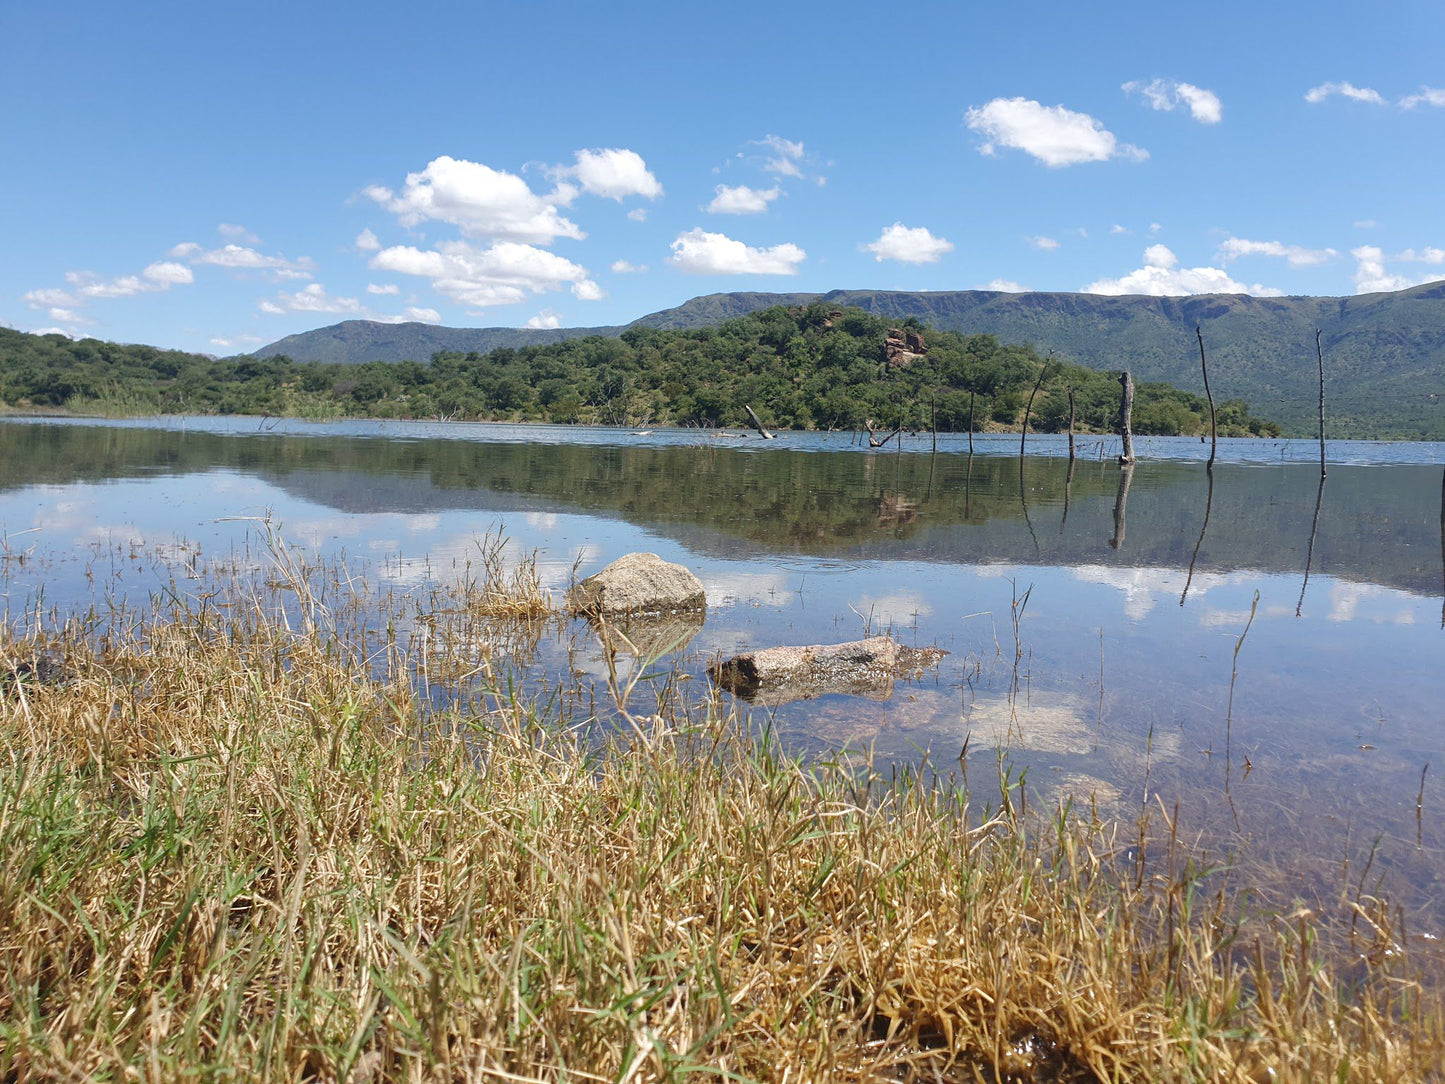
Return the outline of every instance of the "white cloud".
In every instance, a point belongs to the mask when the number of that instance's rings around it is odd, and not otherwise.
[[[911,264],[937,263],[942,255],[955,249],[953,243],[935,236],[925,227],[906,227],[899,221],[883,229],[877,241],[861,246],[864,251],[872,252],[877,263],[889,260]]]
[[[1224,262],[1252,255],[1261,255],[1286,259],[1292,267],[1313,266],[1325,263],[1338,256],[1338,252],[1331,248],[1312,250],[1296,245],[1287,245],[1277,241],[1259,241],[1230,237],[1220,246],[1219,257]]]
[[[395,284],[368,284],[366,289],[368,294],[377,295],[395,295],[399,294],[400,290],[399,286]]]
[[[1149,157],[1146,150],[1122,143],[1094,117],[1058,106],[1047,107],[1034,100],[1017,97],[995,99],[980,107],[970,107],[965,115],[966,125],[986,138],[979,148],[981,154],[994,155],[999,145],[1022,150],[1051,168],[1121,157],[1139,160]]]
[[[1365,219],[1363,220],[1358,220],[1353,223],[1354,227],[1358,229],[1373,229],[1378,227],[1378,221],[1371,219]]]
[[[233,336],[221,336],[213,337],[209,340],[211,345],[224,349],[228,349],[241,346],[260,345],[266,341],[264,337],[248,334],[242,334]]]
[[[172,286],[190,284],[195,280],[189,267],[170,261],[158,261],[150,264],[138,275],[122,275],[107,279],[88,271],[72,271],[65,274],[67,289],[45,288],[29,291],[21,297],[31,309],[71,310],[73,323],[83,320],[75,310],[95,300],[109,300],[169,290]]]
[[[755,189],[745,185],[731,186],[719,184],[715,189],[715,196],[705,209],[708,213],[743,215],[763,213],[768,209],[768,205],[781,195],[781,189],[776,186],[769,189]]]
[[[1352,249],[1350,255],[1358,262],[1354,278],[1357,293],[1390,292],[1404,289],[1445,278],[1445,274],[1433,272],[1418,276],[1403,275],[1387,272],[1383,250],[1379,246],[1367,245]],[[1406,250],[1412,256],[1420,256],[1413,250]],[[1440,250],[1426,249],[1426,253],[1438,252]],[[1399,258],[1406,258],[1403,252]],[[1426,260],[1432,264],[1437,261]]]
[[[376,234],[369,227],[364,229],[356,236],[354,244],[357,249],[364,252],[378,251],[382,247]]]
[[[1374,89],[1360,87],[1348,82],[1328,82],[1310,89],[1305,95],[1306,103],[1317,104],[1335,94],[1355,101],[1378,105],[1386,105],[1385,99]]]
[[[558,207],[569,205],[578,193],[575,186],[561,182],[549,195],[536,195],[521,177],[474,162],[441,156],[431,161],[422,171],[408,174],[400,194],[382,186],[369,186],[362,193],[396,215],[403,226],[412,227],[430,219],[455,225],[467,236],[546,244],[558,237],[580,239],[585,236],[578,226],[558,213]]]
[[[537,314],[527,320],[524,326],[533,329],[553,329],[561,327],[561,315],[552,309],[543,309]]]
[[[222,223],[217,226],[217,231],[221,236],[229,241],[244,242],[257,245],[261,240],[246,227],[236,224]]]
[[[800,141],[792,141],[773,134],[769,134],[757,143],[773,152],[764,165],[765,170],[776,175],[801,179],[804,175],[802,168],[805,159],[804,144]]]
[[[610,266],[611,272],[622,274],[641,273],[648,270],[647,265],[635,265],[626,260],[620,259],[613,262]]]
[[[1059,243],[1056,239],[1045,236],[1031,236],[1024,239],[1029,245],[1037,249],[1045,251],[1055,250],[1059,248]]]
[[[188,259],[197,254],[203,251],[203,246],[195,242],[183,242],[172,247],[168,254],[170,257],[178,259]]]
[[[273,314],[288,312],[344,313],[356,315],[365,315],[366,308],[357,298],[330,296],[321,283],[312,283],[293,293],[279,293],[274,300],[266,300],[259,303],[261,311]]]
[[[65,323],[77,325],[90,325],[96,323],[93,319],[86,315],[71,309],[56,307],[51,307],[47,314],[48,318],[59,323]]]
[[[421,250],[411,246],[394,246],[377,253],[368,264],[373,269],[426,277],[437,292],[474,309],[523,301],[529,294],[540,294],[570,286],[574,295],[583,300],[597,299],[602,292],[584,267],[548,251],[533,246],[511,242],[498,242],[483,250],[462,241],[445,242],[433,250]]]
[[[638,207],[627,212],[627,218],[632,221],[637,222],[646,222],[648,215],[648,210],[644,207]]]
[[[1445,263],[1445,249],[1428,246],[1419,250],[1413,249],[1407,249],[1398,254],[1398,259],[1410,262],[1422,262],[1430,264],[1440,264]]]
[[[1014,293],[1030,292],[1028,288],[1012,280],[997,278],[990,281],[984,289],[992,291]]]
[[[191,269],[182,264],[169,261],[158,261],[149,265],[143,270],[142,275],[163,288],[173,285],[190,284],[194,282],[194,275]]]
[[[662,186],[648,169],[643,158],[632,150],[616,148],[579,150],[575,152],[576,166],[558,173],[576,178],[585,191],[591,194],[620,201],[626,197],[635,195],[654,200],[663,194]]]
[[[1182,268],[1175,253],[1162,244],[1148,246],[1144,254],[1144,266],[1116,279],[1100,279],[1083,287],[1085,293],[1117,295],[1179,296],[1206,293],[1250,294],[1257,296],[1282,296],[1283,291],[1258,284],[1248,285],[1234,280],[1222,269],[1210,267]]]
[[[1222,105],[1218,96],[1211,91],[1185,82],[1156,78],[1146,83],[1137,80],[1122,84],[1122,90],[1127,94],[1140,94],[1154,110],[1172,111],[1181,104],[1187,106],[1193,118],[1203,124],[1218,124],[1222,119]]]
[[[191,263],[244,271],[257,270],[267,272],[278,279],[309,279],[313,276],[314,264],[309,258],[302,258],[294,261],[279,255],[267,255],[251,247],[229,243],[218,249],[205,251],[193,243],[187,242],[172,249],[171,255],[188,259]]]
[[[807,257],[804,250],[794,244],[786,243],[766,248],[753,248],[719,233],[708,232],[699,227],[678,235],[670,245],[673,253],[668,262],[684,272],[699,274],[796,274],[798,265]]]
[[[1163,230],[1162,224],[1157,222],[1150,223],[1149,230],[1150,234],[1156,234]]]
[[[67,291],[54,288],[45,288],[30,291],[21,296],[30,308],[35,309],[57,306],[73,306],[78,303],[75,297]]]
[[[1127,235],[1133,233],[1130,229],[1120,224],[1113,224],[1110,229],[1110,235]]]
[[[1424,86],[1419,92],[1402,98],[1399,103],[1402,108],[1412,109],[1422,104],[1445,108],[1445,88],[1435,88]]]
[[[407,308],[401,315],[368,315],[368,318],[381,323],[395,324],[413,322],[436,324],[441,322],[441,315],[436,309],[411,306]]]

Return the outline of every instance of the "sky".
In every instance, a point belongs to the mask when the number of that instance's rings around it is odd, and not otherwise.
[[[227,355],[346,319],[537,327],[616,325],[712,292],[860,289],[1356,295],[1445,278],[1445,5],[1433,2],[1001,4],[629,3],[70,3],[6,0],[0,14],[0,325]]]

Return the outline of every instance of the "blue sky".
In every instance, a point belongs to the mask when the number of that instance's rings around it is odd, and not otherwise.
[[[379,4],[9,3],[0,6],[0,323],[226,354],[347,318],[418,319],[458,326],[613,325],[711,291],[982,288],[1180,293],[1212,291],[1348,295],[1445,277],[1445,8],[1436,3],[992,4]]]

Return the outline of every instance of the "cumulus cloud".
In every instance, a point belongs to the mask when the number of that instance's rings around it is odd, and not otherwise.
[[[441,322],[441,314],[436,310],[432,308],[410,306],[403,313],[395,315],[382,315],[370,314],[368,318],[377,322],[395,324],[413,322],[436,324]]]
[[[365,306],[356,298],[329,295],[321,283],[312,283],[293,293],[280,292],[274,300],[264,300],[259,303],[259,309],[269,314],[281,314],[289,312],[305,312],[334,314],[341,313],[360,315],[366,312]]]
[[[376,234],[369,228],[364,228],[357,236],[354,243],[356,248],[361,251],[377,251],[382,247]]]
[[[1153,244],[1144,251],[1144,266],[1116,279],[1100,279],[1083,287],[1085,293],[1116,295],[1178,296],[1207,293],[1251,294],[1257,296],[1282,296],[1283,291],[1258,284],[1249,285],[1233,280],[1223,269],[1211,267],[1180,268],[1177,256],[1165,245]]]
[[[210,251],[193,242],[185,242],[174,247],[169,254],[173,257],[188,260],[191,264],[215,266],[233,270],[265,272],[277,279],[309,279],[313,277],[314,263],[308,258],[292,260],[280,255],[268,255],[248,246],[232,243]]]
[[[527,320],[524,326],[533,329],[553,329],[561,327],[561,315],[552,309],[543,309],[537,314]]]
[[[648,169],[643,158],[632,150],[616,148],[578,150],[575,154],[576,165],[567,169],[557,171],[559,175],[569,176],[576,179],[584,191],[594,195],[619,201],[633,194],[654,200],[663,194],[662,186]]]
[[[807,257],[804,250],[789,242],[766,248],[751,247],[720,233],[708,232],[699,227],[678,235],[671,244],[672,254],[668,262],[684,272],[699,274],[767,274],[796,275],[798,265]]]
[[[1358,262],[1354,278],[1357,293],[1390,292],[1404,289],[1445,278],[1445,272],[1429,272],[1423,275],[1405,275],[1389,272],[1386,267],[1384,251],[1378,246],[1367,245],[1352,249],[1350,255]],[[1440,253],[1440,260],[1426,259],[1427,263],[1445,263],[1445,253],[1437,249],[1425,249],[1426,254]],[[1413,250],[1407,250],[1398,257],[1419,259],[1421,255]]]
[[[401,224],[410,228],[430,219],[457,226],[467,236],[530,243],[546,243],[563,236],[579,240],[585,236],[578,226],[563,216],[557,208],[571,204],[579,190],[571,183],[559,183],[550,194],[537,195],[520,176],[463,159],[441,156],[431,161],[422,171],[408,174],[400,193],[376,184],[363,190],[363,194],[396,215]]]
[[[77,325],[90,325],[96,323],[93,319],[82,313],[69,308],[53,307],[48,310],[47,317],[55,322]]]
[[[989,282],[984,289],[992,291],[1012,293],[1029,292],[1028,288],[1012,280],[997,278]]]
[[[210,344],[219,348],[228,349],[239,347],[259,345],[266,341],[264,337],[250,334],[240,334],[231,336],[218,336],[210,338]]]
[[[1037,249],[1045,251],[1055,250],[1059,248],[1059,243],[1056,239],[1046,236],[1029,236],[1024,239],[1029,245]]]
[[[32,310],[48,309],[52,319],[78,323],[91,322],[76,310],[96,300],[108,300],[166,291],[173,286],[190,284],[195,280],[192,271],[185,265],[170,261],[158,261],[150,264],[139,273],[105,278],[88,271],[72,271],[65,274],[66,288],[42,288],[26,292],[21,298]],[[66,318],[54,314],[62,311],[70,313]]]
[[[378,295],[397,295],[400,291],[399,286],[395,284],[368,284],[367,289],[367,294]]]
[[[643,207],[639,207],[628,211],[626,217],[630,220],[636,222],[646,222],[648,215],[648,209]]]
[[[217,231],[223,237],[229,241],[259,244],[261,239],[245,227],[237,224],[222,223],[217,226]]]
[[[1293,266],[1313,266],[1325,263],[1339,255],[1333,248],[1314,250],[1295,245],[1287,245],[1277,241],[1259,241],[1230,237],[1220,246],[1219,256],[1223,263],[1253,254],[1285,259]]]
[[[969,108],[965,115],[966,126],[985,137],[978,150],[985,155],[994,155],[1000,146],[1022,150],[1051,168],[1123,157],[1138,161],[1148,157],[1148,152],[1129,144],[1123,144],[1094,117],[1059,106],[1047,107],[1034,100],[1017,97],[995,99],[982,106]]]
[[[1440,264],[1445,263],[1445,249],[1430,246],[1420,249],[1407,249],[1398,254],[1398,259],[1413,262],[1422,262],[1430,264]]]
[[[610,266],[610,270],[615,273],[624,274],[639,273],[646,272],[649,268],[645,265],[635,265],[626,260],[620,259],[613,262]]]
[[[1413,109],[1422,104],[1437,107],[1445,108],[1445,88],[1435,88],[1424,86],[1417,93],[1403,97],[1398,104],[1405,109]]]
[[[877,263],[889,260],[916,265],[938,262],[942,255],[955,249],[953,243],[935,236],[925,227],[906,227],[899,221],[882,230],[878,239],[871,243],[861,246],[864,251],[872,252]]]
[[[743,215],[763,213],[767,211],[769,204],[781,195],[781,189],[776,186],[769,189],[756,189],[745,185],[731,186],[719,184],[715,189],[715,196],[705,209],[708,213]]]
[[[1332,96],[1340,96],[1356,101],[1376,105],[1385,105],[1386,101],[1380,93],[1370,88],[1360,87],[1348,82],[1328,82],[1309,89],[1304,96],[1306,103],[1317,104]]]
[[[573,294],[581,300],[595,300],[603,295],[585,267],[536,246],[510,242],[498,242],[483,250],[463,241],[446,242],[428,251],[409,246],[394,246],[377,253],[370,262],[370,268],[429,278],[436,292],[473,309],[519,302],[529,296],[570,287]]]
[[[1172,111],[1181,105],[1187,106],[1194,120],[1204,124],[1218,124],[1222,119],[1222,105],[1218,96],[1211,91],[1186,82],[1156,78],[1148,82],[1134,81],[1123,84],[1121,89],[1128,95],[1138,94],[1155,110]]]
[[[1127,235],[1133,232],[1127,227],[1117,223],[1112,225],[1109,231],[1111,235]]]

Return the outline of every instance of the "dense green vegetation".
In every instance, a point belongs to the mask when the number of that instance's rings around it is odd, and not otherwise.
[[[776,307],[701,328],[672,331],[634,325],[616,339],[597,336],[487,353],[437,352],[429,365],[413,361],[353,365],[298,363],[286,357],[216,359],[147,347],[0,332],[0,402],[12,408],[49,408],[118,414],[164,412],[519,420],[590,424],[732,426],[748,424],[743,406],[751,404],[769,426],[804,429],[859,429],[872,420],[878,427],[954,430],[1018,427],[1037,384],[1030,425],[1041,432],[1067,427],[1069,390],[1073,389],[1079,430],[1110,430],[1118,413],[1119,384],[1112,374],[1044,359],[1028,346],[1004,345],[993,336],[934,331],[909,318],[898,326],[923,337],[928,351],[902,364],[889,364],[885,348],[890,322],[859,310],[839,310],[815,303],[799,308]],[[1208,408],[1203,398],[1159,383],[1139,386],[1133,423],[1140,434],[1190,434],[1208,431]],[[1244,401],[1233,398],[1218,405],[1221,434],[1278,433],[1277,427],[1251,415]]]
[[[777,305],[802,306],[817,302],[835,309],[856,307],[896,323],[911,317],[939,330],[992,335],[1005,342],[1027,342],[1066,361],[1104,370],[1130,369],[1137,379],[1199,389],[1195,326],[1204,329],[1216,395],[1246,399],[1294,437],[1315,434],[1318,385],[1315,332],[1322,332],[1331,437],[1445,440],[1445,281],[1401,291],[1345,297],[1256,297],[1244,295],[1116,296],[1045,292],[836,290],[826,294],[727,293],[696,297],[677,307],[643,316],[632,325],[674,330],[702,327]],[[298,360],[343,361],[426,359],[439,350],[480,351],[596,334],[620,335],[626,328],[528,330],[501,328],[445,328],[419,324],[394,325],[349,321],[286,338],[257,352],[258,356],[285,354]]]

